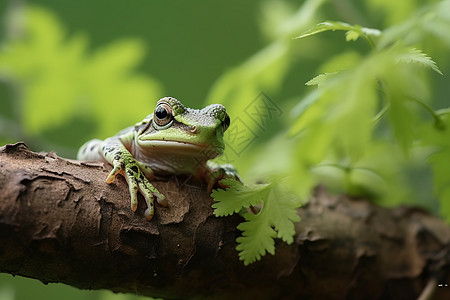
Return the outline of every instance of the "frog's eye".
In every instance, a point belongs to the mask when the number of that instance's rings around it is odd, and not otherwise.
[[[223,131],[224,133],[227,130],[230,124],[230,116],[229,118],[228,114],[226,114],[222,123]]]
[[[166,103],[160,103],[155,109],[153,120],[157,126],[163,126],[169,125],[169,127],[172,120],[173,115],[172,114],[172,108]]]

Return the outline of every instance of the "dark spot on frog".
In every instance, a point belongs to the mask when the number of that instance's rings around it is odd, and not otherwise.
[[[133,176],[135,174],[130,170],[127,171],[127,172],[129,176]]]
[[[138,173],[139,171],[138,167],[136,166],[132,166],[131,169],[133,172]]]
[[[94,149],[98,146],[96,145],[94,145],[90,147],[90,150],[91,152],[95,150]]]
[[[139,177],[143,182],[144,178],[144,177],[142,173],[141,173]]]
[[[105,153],[109,153],[113,151],[113,148],[112,148],[108,146],[103,146],[103,148],[102,148]]]
[[[120,160],[120,155],[115,155],[114,158],[114,160],[118,160],[116,161]]]

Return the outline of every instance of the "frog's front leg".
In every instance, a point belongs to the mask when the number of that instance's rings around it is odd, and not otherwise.
[[[123,144],[121,140],[132,140],[132,132],[122,136],[115,136],[104,141],[98,140],[91,140],[81,147],[78,153],[78,159],[83,160],[105,160],[114,167],[105,181],[109,184],[113,182],[118,174],[124,176],[128,184],[131,198],[131,208],[134,212],[137,208],[137,192],[139,191],[144,197],[147,204],[147,208],[145,212],[145,216],[147,220],[151,220],[154,213],[154,203],[153,199],[156,195],[158,203],[163,206],[167,206],[167,201],[164,196],[152,185],[148,179],[153,177],[153,171],[146,165],[136,160]]]
[[[234,166],[230,164],[226,164],[222,165],[216,163],[212,161],[207,161],[206,165],[208,170],[207,173],[207,182],[208,184],[207,189],[210,193],[215,184],[224,189],[228,187],[220,182],[221,179],[228,178],[234,179],[240,182],[243,182]]]
[[[145,216],[147,220],[151,220],[154,214],[154,196],[156,196],[158,203],[163,206],[167,206],[167,201],[163,195],[151,184],[147,177],[152,178],[153,174],[152,170],[146,165],[136,160],[120,141],[120,139],[115,137],[110,139],[105,140],[102,151],[106,160],[112,164],[113,168],[106,180],[108,184],[112,183],[117,175],[120,174],[125,177],[128,184],[131,198],[131,210],[135,211],[138,205],[137,196],[138,190],[143,195],[147,204],[147,208],[145,212]]]

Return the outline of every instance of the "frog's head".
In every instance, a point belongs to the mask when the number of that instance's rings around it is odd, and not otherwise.
[[[222,154],[224,149],[223,135],[230,123],[230,119],[224,106],[219,104],[212,104],[200,110],[196,109],[186,108],[181,102],[174,98],[170,97],[166,97],[159,100],[156,105],[154,113],[147,118],[148,122],[144,122],[137,132],[136,141],[142,149],[166,150],[171,152],[176,151],[181,155],[203,155],[205,160],[210,159]]]

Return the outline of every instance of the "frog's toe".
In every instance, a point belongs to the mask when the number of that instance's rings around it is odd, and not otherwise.
[[[154,198],[151,189],[149,189],[149,185],[152,185],[147,181],[139,181],[139,189],[142,195],[143,195],[147,205],[147,209],[146,209],[144,214],[147,221],[149,221],[153,218],[154,212]]]
[[[155,196],[158,203],[160,205],[167,208],[168,204],[166,197],[157,190],[148,180],[144,180],[143,183],[144,183],[144,187],[147,192],[148,193],[153,196]]]
[[[230,178],[240,182],[242,182],[242,180],[233,166],[229,164],[224,164],[226,165],[221,165],[215,168],[209,175],[207,188],[208,192],[211,192],[214,187],[216,186],[220,188],[225,189],[229,187],[229,186],[222,183],[221,180],[226,178]]]
[[[131,198],[130,202],[130,206],[132,211],[136,211],[138,204],[138,200],[137,195],[138,187],[136,183],[134,182],[128,184],[129,186],[129,190]]]
[[[130,198],[131,196],[130,205],[132,211],[136,211],[138,204],[137,191],[138,193],[139,188],[134,176],[132,172],[126,172],[126,176],[125,177],[129,188]]]
[[[115,179],[117,175],[118,174],[122,173],[122,167],[120,165],[116,165],[112,170],[108,176],[106,180],[107,184],[111,184]]]
[[[152,220],[154,213],[154,207],[152,206],[150,207],[149,207],[145,210],[144,214],[147,221],[148,221]]]
[[[157,196],[157,200],[158,204],[164,207],[168,207],[168,202],[165,196],[163,195],[159,195],[161,196]]]
[[[146,178],[151,179],[154,177],[154,174],[152,169],[147,165],[146,164],[139,161],[137,161],[139,168],[144,174]]]

